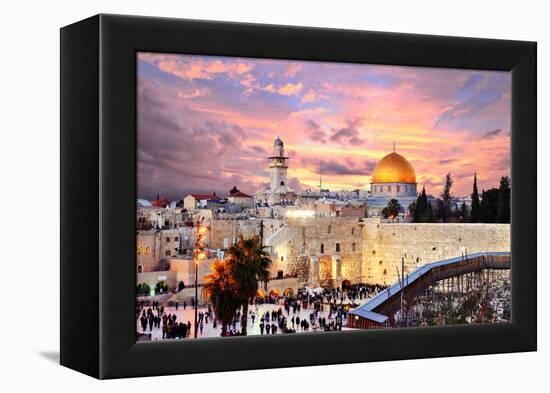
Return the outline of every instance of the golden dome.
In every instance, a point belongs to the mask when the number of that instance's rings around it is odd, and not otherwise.
[[[371,183],[416,183],[416,177],[414,169],[410,163],[402,156],[398,153],[392,152],[381,159],[377,164],[372,175]]]

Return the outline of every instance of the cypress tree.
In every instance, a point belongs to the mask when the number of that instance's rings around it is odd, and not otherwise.
[[[453,182],[450,171],[446,176],[445,182],[444,189],[441,195],[442,201],[444,203],[439,205],[439,212],[440,218],[444,221],[442,222],[447,222],[451,214],[451,200],[452,198],[451,193],[451,189]]]
[[[477,185],[477,174],[475,174],[474,177],[473,189],[473,193],[471,194],[472,200],[471,212],[470,217],[470,221],[473,223],[477,223],[481,222],[480,202],[479,197]]]
[[[500,181],[499,190],[498,200],[497,205],[497,223],[510,223],[510,180],[508,176],[503,176]]]
[[[420,222],[420,217],[422,216],[424,207],[422,203],[422,194],[418,194],[417,200],[414,206],[413,222],[417,223]]]
[[[428,201],[427,196],[425,191],[425,187],[423,187],[421,195],[422,212],[420,217],[420,221],[418,222],[424,222],[426,223],[433,222],[433,213],[431,205]]]
[[[467,205],[463,202],[460,207],[460,211],[458,213],[460,222],[468,222],[468,209]]]

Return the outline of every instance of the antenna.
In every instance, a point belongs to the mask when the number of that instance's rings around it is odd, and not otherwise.
[[[322,173],[321,169],[322,161],[319,161],[319,183],[320,195],[322,191]]]

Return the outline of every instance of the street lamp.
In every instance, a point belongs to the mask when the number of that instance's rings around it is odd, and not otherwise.
[[[198,224],[197,227],[197,234],[196,238],[195,247],[193,251],[194,255],[195,267],[195,303],[194,334],[194,338],[197,338],[198,332],[198,272],[199,262],[206,257],[206,253],[204,252],[206,237],[208,231],[208,227]]]

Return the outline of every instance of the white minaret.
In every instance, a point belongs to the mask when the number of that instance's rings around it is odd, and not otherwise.
[[[288,157],[285,157],[284,152],[284,145],[282,141],[278,136],[273,145],[273,155],[269,157],[270,161],[270,188],[272,196],[279,201],[281,194],[286,194],[289,190],[287,182]]]

